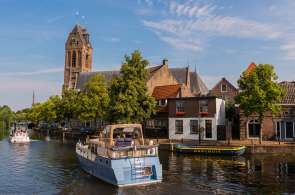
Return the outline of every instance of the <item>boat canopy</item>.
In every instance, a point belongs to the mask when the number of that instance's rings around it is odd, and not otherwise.
[[[104,139],[108,140],[110,145],[114,145],[114,140],[119,139],[130,139],[136,142],[137,142],[138,145],[143,145],[144,143],[143,135],[142,130],[142,125],[140,124],[118,124],[114,125],[107,125],[104,129],[102,135]]]

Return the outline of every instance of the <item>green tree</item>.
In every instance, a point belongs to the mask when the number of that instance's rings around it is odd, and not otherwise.
[[[1,107],[0,108],[0,129],[9,129],[10,124],[13,120],[15,115],[14,114],[14,113],[10,108],[9,106],[5,105]]]
[[[82,89],[78,99],[79,104],[78,113],[78,118],[81,120],[94,120],[95,122],[95,127],[96,125],[96,119],[100,118],[101,119],[105,120],[107,115],[109,103],[110,100],[109,97],[107,84],[103,75],[97,74],[89,80],[86,84]]]
[[[28,121],[29,119],[28,120],[28,115],[31,111],[31,108],[27,108],[20,110],[15,113],[15,120],[19,122],[22,121]]]
[[[34,104],[27,114],[26,117],[27,119],[38,126],[39,123],[42,119],[41,115],[42,109],[42,105],[41,103],[38,103]]]
[[[64,120],[67,123],[69,123],[69,120],[77,117],[77,113],[79,106],[78,98],[78,94],[77,90],[73,89],[64,89],[63,91],[62,98],[58,111],[57,115],[59,116],[60,121]]]
[[[113,79],[111,84],[110,91],[110,114],[109,118],[111,122],[127,123],[134,122],[142,122],[145,118],[149,118],[155,111],[155,102],[154,98],[149,95],[146,84],[148,77],[148,72],[146,68],[149,63],[147,60],[143,59],[139,51],[135,51],[129,56],[126,55],[120,71],[120,76]]]
[[[59,96],[51,96],[48,100],[40,105],[40,117],[41,121],[46,122],[48,123],[55,122],[59,121],[60,115],[60,110],[61,100]]]
[[[279,104],[278,104],[283,97],[284,93],[283,89],[280,87],[276,81],[278,78],[276,74],[273,66],[268,64],[259,64],[253,71],[249,72],[244,72],[238,81],[238,84],[241,91],[239,95],[237,96],[236,100],[240,105],[241,109],[247,118],[253,114],[258,114],[258,119],[261,125],[260,134],[260,142],[262,141],[263,133],[262,134],[264,116],[266,112],[271,112],[275,115],[279,112],[281,108]]]

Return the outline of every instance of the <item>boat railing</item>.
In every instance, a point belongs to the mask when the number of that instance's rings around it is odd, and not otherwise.
[[[93,154],[112,158],[116,159],[117,158],[136,157],[151,156],[157,156],[158,154],[158,145],[153,144],[153,142],[150,142],[146,144],[140,144],[136,141],[138,140],[133,140],[134,142],[130,145],[124,146],[120,146],[112,144],[116,139],[111,140],[106,138],[99,138],[97,139],[92,139],[88,140],[89,147],[88,145],[83,145],[85,146],[83,147],[87,146],[88,152],[90,148],[90,150]],[[80,148],[84,149],[85,151],[85,148]]]

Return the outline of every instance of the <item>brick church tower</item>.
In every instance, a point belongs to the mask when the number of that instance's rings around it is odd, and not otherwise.
[[[89,37],[89,34],[86,29],[79,25],[75,25],[73,29],[69,34],[68,38],[65,45],[65,55],[64,78],[64,83],[63,87],[68,89],[71,88],[76,88],[78,77],[80,72],[90,72],[92,69],[92,48]]]

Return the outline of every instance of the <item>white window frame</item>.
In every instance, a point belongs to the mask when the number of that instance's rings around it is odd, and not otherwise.
[[[221,92],[227,92],[228,90],[227,89],[227,85],[225,84],[221,84]],[[223,90],[223,86],[225,86],[225,90]]]

